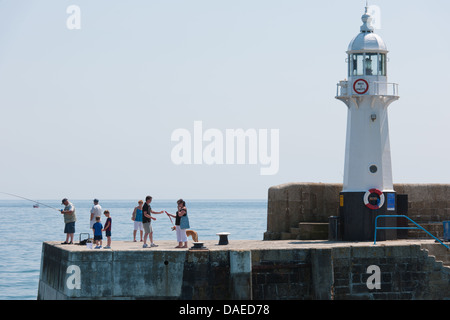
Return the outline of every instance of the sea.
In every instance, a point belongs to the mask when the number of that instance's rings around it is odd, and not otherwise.
[[[63,216],[55,209],[63,209],[60,200],[36,200],[43,204],[34,209],[33,202],[25,200],[0,200],[0,300],[37,300],[37,295],[40,269],[42,245],[43,241],[65,241]],[[191,228],[199,234],[199,241],[218,239],[217,232],[230,232],[229,241],[238,240],[262,240],[264,233],[267,229],[267,200],[192,200],[186,202]],[[104,210],[109,210],[112,218],[112,249],[116,240],[129,241],[133,239],[133,223],[131,216],[138,200],[101,200],[100,204]],[[70,200],[76,208],[77,221],[74,242],[87,238],[86,232],[92,237],[92,232],[89,228],[90,209],[94,205],[92,200]],[[172,223],[166,214],[154,215],[157,220],[152,222],[155,244],[160,240],[173,240],[176,244],[176,234],[171,229]],[[173,214],[177,211],[176,200],[159,200],[154,199],[151,205],[154,211],[164,210]],[[102,222],[107,221],[103,215]],[[139,231],[136,238],[139,242]]]

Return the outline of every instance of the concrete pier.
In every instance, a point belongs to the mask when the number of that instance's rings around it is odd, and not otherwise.
[[[159,299],[214,300],[242,299],[267,300],[314,299],[320,300],[343,299],[450,299],[450,270],[447,250],[442,251],[433,240],[401,240],[380,242],[375,245],[371,242],[343,242],[290,240],[282,241],[257,241],[235,240],[224,246],[217,245],[217,241],[204,241],[207,250],[174,249],[175,241],[160,241],[157,248],[142,248],[140,243],[113,240],[112,249],[89,249],[85,246],[73,245],[62,245],[58,242],[43,242],[38,297],[43,300],[68,299]],[[371,266],[377,266],[379,273],[373,273]],[[378,287],[372,288],[378,278]]]

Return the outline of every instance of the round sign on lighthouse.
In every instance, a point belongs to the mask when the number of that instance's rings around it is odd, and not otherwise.
[[[395,214],[395,205],[387,205],[385,199],[395,199],[395,193],[393,185],[389,135],[388,106],[399,98],[397,94],[397,84],[389,83],[387,77],[387,47],[381,37],[375,33],[371,23],[372,18],[368,12],[368,5],[362,17],[363,24],[360,29],[360,33],[350,42],[347,52],[348,70],[348,80],[340,81],[336,98],[344,102],[348,108],[347,127],[343,188],[341,195],[340,219],[343,240],[356,241],[373,240],[375,217],[381,214]],[[394,238],[395,230],[383,230],[384,238],[389,239]]]
[[[367,93],[369,89],[369,83],[364,79],[359,79],[354,82],[353,88],[356,93],[361,95]]]

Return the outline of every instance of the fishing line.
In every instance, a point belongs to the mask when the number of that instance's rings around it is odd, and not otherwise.
[[[169,218],[173,226],[172,229],[172,231],[175,230],[175,226],[171,217],[166,210],[165,212]]]
[[[57,209],[53,207],[40,202],[30,199],[17,195],[9,193],[4,192],[0,192],[0,193],[16,197],[33,202],[47,207],[57,211],[60,212],[62,211],[59,209]]]

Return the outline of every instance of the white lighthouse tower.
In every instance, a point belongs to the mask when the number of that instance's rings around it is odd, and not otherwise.
[[[368,12],[368,5],[362,17],[363,24],[360,29],[360,33],[350,42],[348,49],[348,80],[339,81],[336,98],[345,103],[348,108],[344,176],[343,189],[340,195],[340,219],[342,236],[343,240],[356,241],[373,240],[375,217],[381,214],[395,214],[395,193],[393,186],[388,119],[388,106],[393,102],[399,99],[398,92],[398,84],[388,83],[387,76],[387,48],[380,36],[374,33],[374,29],[371,25],[372,18]],[[390,239],[395,238],[396,231],[386,231],[382,234],[378,233],[381,238]]]

